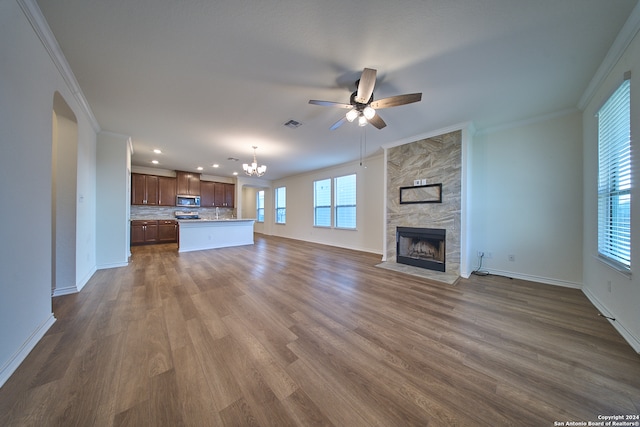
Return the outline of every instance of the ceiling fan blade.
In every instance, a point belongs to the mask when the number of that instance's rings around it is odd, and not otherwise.
[[[347,121],[346,117],[343,116],[342,118],[335,123],[330,127],[330,130],[334,130],[341,126],[343,124]]]
[[[422,93],[413,93],[411,94],[399,95],[381,99],[371,102],[370,106],[375,109],[379,109],[393,107],[421,101]]]
[[[368,122],[378,129],[382,129],[382,128],[386,127],[386,124],[382,118],[376,113],[372,118],[368,120]]]
[[[310,104],[333,107],[344,108],[352,108],[353,106],[349,104],[342,103],[329,101],[315,100],[310,100],[309,103]]]
[[[356,98],[355,99],[357,103],[366,104],[370,100],[376,81],[376,73],[377,73],[375,69],[365,68],[360,78],[358,85]]]

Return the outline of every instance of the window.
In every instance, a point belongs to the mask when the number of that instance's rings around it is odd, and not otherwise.
[[[264,222],[264,190],[262,190],[257,192],[256,201],[256,210],[257,208],[256,217],[256,221],[259,222]]]
[[[331,178],[318,181],[314,181],[314,226],[323,227],[331,227]]]
[[[314,226],[321,227],[331,227],[334,223],[336,228],[356,229],[356,174],[332,178],[314,181]]]
[[[601,108],[598,113],[598,251],[600,255],[615,265],[630,270],[630,247],[631,235],[630,220],[631,158],[630,143],[631,139],[630,130],[630,81],[626,79]]]
[[[275,223],[282,224],[286,224],[286,187],[280,187],[275,189],[275,199],[276,219]]]
[[[345,228],[356,229],[356,174],[351,175],[345,176],[335,178],[335,226],[338,228]]]

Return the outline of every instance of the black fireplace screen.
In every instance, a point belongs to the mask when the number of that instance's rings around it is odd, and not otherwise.
[[[396,240],[397,244],[396,262],[437,271],[445,272],[446,246],[446,230],[442,229],[421,228],[407,227],[397,227],[397,236]]]

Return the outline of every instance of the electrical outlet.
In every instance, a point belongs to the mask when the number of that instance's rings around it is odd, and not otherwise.
[[[508,260],[511,262],[515,262],[515,255],[511,254],[509,255],[508,256]]]
[[[482,251],[478,251],[477,254],[478,257],[482,257],[484,256],[484,252]]]

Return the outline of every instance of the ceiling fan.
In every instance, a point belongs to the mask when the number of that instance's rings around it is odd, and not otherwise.
[[[360,79],[356,81],[357,90],[350,95],[350,104],[328,101],[314,100],[310,100],[309,104],[342,108],[349,109],[345,116],[331,126],[330,129],[335,130],[347,121],[352,122],[357,118],[359,126],[365,126],[368,122],[378,129],[384,128],[387,125],[375,110],[408,104],[420,101],[423,93],[416,93],[393,96],[374,101],[373,98],[373,91],[376,81],[376,69],[364,68],[362,73]]]

